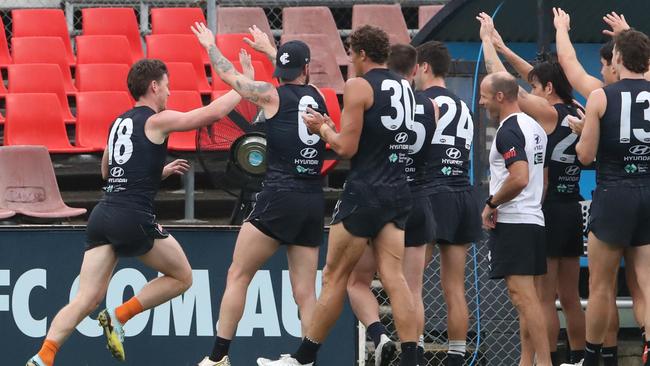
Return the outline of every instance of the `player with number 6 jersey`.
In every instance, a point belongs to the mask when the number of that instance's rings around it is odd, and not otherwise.
[[[193,31],[209,53],[212,65],[218,76],[244,97],[261,108],[264,114],[267,140],[267,169],[262,191],[257,196],[253,210],[242,226],[236,242],[232,263],[228,272],[226,288],[221,301],[216,339],[211,353],[200,362],[200,366],[230,366],[229,349],[244,310],[247,289],[255,274],[261,267],[282,245],[286,245],[292,291],[299,310],[303,333],[310,322],[316,303],[315,287],[319,248],[323,240],[324,200],[322,189],[321,167],[324,159],[325,143],[318,134],[310,133],[304,123],[302,114],[309,108],[327,114],[324,98],[318,89],[309,83],[310,49],[303,41],[286,42],[276,51],[267,36],[255,26],[250,29],[253,39],[248,41],[253,48],[262,51],[276,66],[274,74],[281,81],[278,88],[269,83],[250,80],[238,73],[216,46],[213,34],[202,24],[197,24]]]
[[[58,349],[81,321],[91,313],[102,301],[119,257],[136,257],[161,275],[149,282],[132,298],[120,306],[100,311],[98,318],[107,342],[107,347],[114,357],[121,361],[125,361],[124,340],[124,325],[134,316],[178,296],[187,290],[192,284],[191,268],[180,244],[155,221],[154,201],[161,180],[173,174],[183,174],[190,168],[186,160],[176,160],[165,166],[168,135],[173,132],[193,130],[210,124],[228,114],[242,99],[236,92],[230,92],[206,106],[184,113],[165,109],[169,92],[169,79],[165,63],[155,59],[142,59],[132,66],[127,77],[128,88],[136,102],[134,107],[117,118],[111,125],[101,165],[102,176],[106,180],[105,195],[90,215],[86,231],[86,248],[80,273],[79,290],[73,299],[54,318],[40,351],[27,362],[27,366],[52,366]],[[240,60],[247,75],[254,77],[249,55],[242,50]]]

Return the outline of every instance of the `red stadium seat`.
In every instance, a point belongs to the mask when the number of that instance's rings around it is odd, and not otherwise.
[[[49,154],[44,146],[7,146],[0,148],[0,169],[3,173],[0,177],[0,206],[30,217],[43,218],[64,218],[82,215],[87,211],[83,208],[72,208],[66,205],[62,200]]]
[[[189,8],[155,8],[151,9],[151,18],[152,34],[193,34],[190,28],[196,22],[207,24],[206,19],[201,8],[195,7]]]
[[[391,44],[396,43],[410,43],[410,38],[404,17],[399,4],[383,5],[374,4],[370,5],[363,5],[354,5],[352,15],[352,28],[353,30],[367,24],[376,26],[384,30],[389,36]],[[381,21],[376,20],[381,19]]]
[[[434,16],[445,6],[443,5],[424,5],[419,7],[418,16],[418,28],[420,29]]]
[[[80,92],[77,97],[77,113],[78,117],[76,131],[76,145],[91,149],[96,152],[100,152],[104,150],[106,146],[110,126],[115,120],[120,115],[133,107],[133,101],[127,93],[117,91],[99,91],[95,92]]]
[[[179,91],[172,91],[167,102],[167,109],[185,112],[202,107],[201,95],[195,91]],[[174,151],[196,151],[196,130],[190,130],[192,131],[176,132],[170,133],[168,144],[168,149]]]
[[[329,8],[322,6],[311,6],[307,7],[290,7],[284,8],[282,14],[283,18],[283,36],[298,34],[320,34],[326,36],[325,41],[330,47],[338,65],[348,65],[349,61],[336,24],[332,14]]]
[[[206,128],[212,129],[210,133],[202,133],[201,137],[205,139],[199,142],[203,150],[224,151],[228,151],[232,143],[239,137],[244,134],[243,130],[227,117],[226,117]],[[239,113],[249,122],[254,119],[258,112],[258,107],[246,100],[242,100],[235,109]],[[228,91],[221,90],[212,92],[212,101],[226,94]]]
[[[165,62],[188,62],[192,64],[195,70],[198,80],[199,91],[202,93],[210,93],[211,89],[207,79],[204,64],[201,56],[202,48],[194,35],[166,34],[168,35],[151,35],[146,37],[147,47],[147,54],[149,58],[155,58],[160,59]]]
[[[134,62],[144,57],[138,24],[133,8],[82,8],[82,23],[83,35],[121,35],[126,36],[130,44],[132,58]]]
[[[255,24],[259,29],[267,34],[270,40],[274,39],[267,17],[264,11],[261,7],[219,7],[217,11],[217,34],[249,33],[248,28]]]
[[[340,131],[340,124],[341,110],[336,91],[330,88],[319,88],[325,99],[328,113],[335,125],[338,131]],[[336,160],[325,160],[322,167],[321,172],[322,175],[328,174],[336,165],[339,162]]]
[[[251,35],[241,33],[243,34],[218,34],[216,37],[217,46],[226,58],[232,61],[239,61],[239,53],[242,48],[246,50],[250,54],[253,61],[260,61],[265,67],[267,74],[272,75],[274,70],[274,65],[265,55],[253,49],[242,40],[245,38],[253,39]]]
[[[87,64],[102,63],[106,64],[110,63],[131,65],[133,61],[128,40],[125,36],[113,35],[97,35],[93,36],[80,36],[76,37],[77,56],[77,64]]]
[[[12,61],[9,51],[6,35],[4,31],[5,27],[1,17],[0,18],[0,27],[2,30],[0,33],[0,68],[6,68]]]
[[[188,62],[165,62],[168,70],[169,84],[169,89],[172,91],[180,90],[185,91],[199,91],[199,82],[193,65]]]
[[[207,24],[205,17],[201,8],[195,7],[189,8],[155,8],[151,9],[151,18],[152,34],[156,35],[161,34],[184,34],[193,35],[190,27],[196,22],[200,22]],[[209,64],[210,62],[207,52],[201,47],[202,54],[201,54],[204,64]]]
[[[58,66],[53,64],[15,64],[9,66],[8,72],[9,78],[9,92],[8,96],[14,93],[52,93],[58,97],[59,105],[57,109],[60,113],[61,118],[67,123],[75,123],[75,117],[73,117],[69,107],[66,94],[63,88],[63,80]],[[39,105],[38,108],[31,109],[42,109]]]
[[[92,152],[94,149],[72,146],[69,142],[64,122],[61,116],[60,104],[55,94],[49,93],[9,93],[6,98],[7,116],[5,124],[5,145],[43,145],[52,153],[83,153]]]
[[[263,64],[259,61],[252,61],[252,64],[255,71],[255,75],[254,80],[268,82],[276,86],[278,85],[277,79],[272,78],[271,74],[267,74],[266,69]],[[233,89],[222,80],[219,77],[212,68],[212,80],[213,90],[228,90]],[[232,61],[233,66],[241,73],[242,69],[240,62],[236,61]]]
[[[122,64],[79,64],[76,70],[76,85],[79,92],[106,91],[113,91],[128,92],[127,81],[127,77],[129,70],[129,66]]]
[[[309,67],[310,77],[310,82],[320,88],[325,87],[334,89],[337,93],[342,94],[345,83],[344,79],[333,52],[330,47],[327,41],[328,36],[321,34],[286,34],[282,36],[281,42],[284,43],[293,40],[300,40],[306,43],[310,47],[311,58]]]
[[[59,38],[55,37],[21,37],[23,38],[14,37],[12,40],[12,48],[14,64],[58,64],[62,78],[62,86],[67,94],[72,94],[76,93],[76,89],[73,84],[70,66],[66,57],[64,48]]]
[[[18,10],[12,10],[12,37],[38,37],[45,36],[58,37],[63,42],[67,63],[71,65],[75,64],[75,57],[71,46],[70,37],[64,13],[61,9],[20,9]]]

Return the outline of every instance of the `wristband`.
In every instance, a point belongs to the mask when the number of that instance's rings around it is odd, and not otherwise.
[[[495,209],[499,206],[493,204],[492,201],[493,195],[490,195],[485,202],[487,206],[493,209]]]

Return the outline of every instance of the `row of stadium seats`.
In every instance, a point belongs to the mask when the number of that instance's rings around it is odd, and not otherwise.
[[[70,69],[83,64],[108,63],[129,65],[144,56],[139,30],[134,10],[130,8],[84,8],[82,12],[82,36],[75,37],[76,55],[73,50],[63,12],[58,9],[25,9],[12,11],[12,28],[11,55],[4,33],[0,32],[0,67],[6,67],[12,63],[52,63],[60,66],[66,93],[71,94],[77,91]],[[330,9],[325,7],[295,7],[283,9],[283,33],[281,42],[297,39],[305,41],[313,51],[312,82],[321,87],[331,87],[341,94],[344,80],[339,66],[347,66],[348,60]],[[156,8],[151,10],[152,35],[146,36],[147,57],[159,58],[166,62],[187,62],[193,65],[197,80],[197,88],[201,93],[208,94],[213,90],[229,89],[217,80],[210,88],[205,68],[209,63],[207,54],[190,32],[190,25],[197,21],[205,23],[205,18],[200,8]],[[218,12],[218,26],[217,45],[231,61],[236,61],[240,47],[246,49],[258,63],[255,70],[260,80],[271,80],[273,66],[265,56],[254,51],[242,41],[249,27],[255,23],[272,37],[268,22],[262,8],[233,8],[221,7]],[[393,42],[408,42],[410,38],[399,4],[391,5],[354,5],[352,24],[354,28],[381,18],[389,20],[380,24],[390,35]],[[420,11],[420,21],[429,20],[442,6],[421,6]],[[4,91],[4,85],[0,85],[0,96]]]
[[[59,154],[98,153],[105,149],[110,124],[121,114],[132,107],[133,101],[125,91],[104,91],[102,92],[82,92],[77,94],[77,116],[75,128],[75,145],[71,144],[68,137],[59,98],[54,93],[11,93],[6,96],[7,115],[4,130],[4,145],[44,145],[50,153]],[[185,112],[202,106],[201,95],[195,91],[172,91],[166,104],[168,109]],[[196,131],[171,133],[168,146],[171,151],[184,152],[191,152],[196,150]],[[340,108],[336,93],[333,89],[324,88],[322,91],[325,97],[328,110],[337,127],[340,122]],[[214,128],[222,129],[221,135],[228,135],[227,143],[216,148],[226,152],[230,147],[230,143],[244,132],[234,125],[218,123]],[[228,91],[215,91],[211,94],[213,101]],[[249,104],[243,100],[240,104]],[[248,109],[257,110],[253,107]]]
[[[124,35],[129,42],[132,56],[136,60],[144,57],[137,19],[133,8],[83,8],[82,13],[82,34],[87,35]],[[64,14],[61,9],[17,9],[11,11],[12,21],[12,37],[52,36],[62,38],[69,64],[75,64],[75,58]],[[328,7],[288,7],[283,9],[283,34],[323,34],[331,37],[329,41],[340,65],[347,63],[334,18]],[[392,5],[353,5],[352,28],[354,29],[365,24],[377,24],[376,19],[383,19],[379,25],[391,36],[391,41],[407,43],[410,39],[407,27],[399,4]],[[196,22],[207,23],[201,8],[153,8],[151,12],[151,34],[190,34],[189,26]],[[245,33],[253,23],[272,38],[271,30],[263,9],[258,7],[220,7],[217,13],[218,34]],[[419,7],[419,28],[442,8],[442,4]],[[0,67],[11,63],[5,35],[0,33]]]

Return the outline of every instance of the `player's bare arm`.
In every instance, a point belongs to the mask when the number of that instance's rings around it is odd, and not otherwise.
[[[162,143],[169,133],[177,131],[187,131],[196,129],[210,124],[226,116],[241,102],[241,95],[232,89],[231,91],[211,102],[209,105],[186,112],[182,112],[170,110],[166,110],[156,114],[149,119],[145,127],[145,131],[152,142],[158,143]],[[245,76],[252,79],[254,76],[254,70],[252,66],[250,55],[242,48],[239,55],[240,62]]]
[[[604,90],[601,88],[592,92],[588,99],[584,119],[584,125],[581,132],[580,139],[576,146],[576,152],[580,161],[583,165],[589,165],[595,160],[600,137],[600,119],[606,110],[607,100]]]
[[[493,42],[493,35],[495,31],[493,21],[491,17],[485,13],[481,12],[476,18],[480,23],[480,37],[482,41],[485,66],[488,73],[492,73],[504,71],[507,71],[503,64],[499,58]]]
[[[103,153],[101,164],[101,169],[102,179],[105,180],[109,177],[108,160],[108,147],[106,147]]]
[[[497,52],[505,57],[509,64],[513,66],[522,79],[528,81],[528,75],[534,67],[510,49],[507,46],[498,32],[495,28],[492,34],[492,42]]]
[[[271,83],[251,80],[236,70],[233,65],[221,52],[216,46],[214,34],[203,23],[195,23],[191,30],[197,37],[202,46],[208,51],[209,57],[214,70],[221,79],[239,93],[242,97],[263,108],[267,116],[274,115],[277,111],[279,103],[279,97],[276,89]]]
[[[307,113],[303,114],[303,119],[312,133],[318,133],[341,158],[348,159],[355,155],[357,151],[363,124],[363,114],[367,107],[372,104],[372,90],[370,84],[362,78],[352,78],[346,82],[344,90],[344,108],[341,115],[341,131],[337,133],[329,124],[325,122],[326,118],[319,113],[309,108]]]

